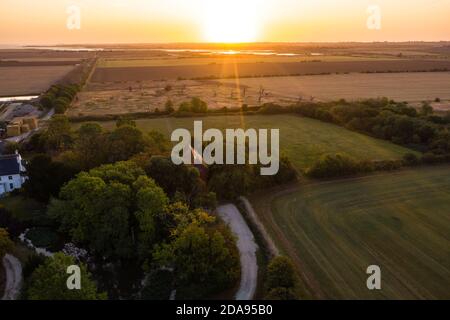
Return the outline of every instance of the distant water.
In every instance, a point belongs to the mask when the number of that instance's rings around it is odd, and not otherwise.
[[[36,96],[22,96],[4,97],[0,97],[0,102],[5,102],[22,101],[29,101],[39,97],[40,96],[34,95]]]
[[[130,48],[111,48],[113,49],[99,48],[74,47],[66,46],[29,46],[7,45],[0,45],[0,49],[31,49],[42,50],[65,51],[90,51],[88,52],[102,51],[159,51],[171,53],[181,53],[186,52],[197,53],[207,55],[248,55],[271,56],[305,56],[305,54],[284,52],[279,52],[271,50],[220,50],[214,49],[210,50],[206,49],[168,49],[156,48],[146,49],[140,48],[136,49]],[[310,53],[311,56],[322,56],[322,53]]]
[[[60,51],[76,51],[74,52],[83,51],[87,51],[91,52],[98,51],[102,51],[105,49],[101,48],[94,48],[74,47],[60,47],[56,46],[52,47],[53,46],[48,47],[44,46],[28,46],[22,48],[27,49],[45,50]]]
[[[302,54],[290,53],[281,53],[269,50],[218,50],[196,49],[150,49],[153,51],[159,51],[176,53],[177,52],[187,52],[198,53],[208,55],[251,55],[272,56],[299,56]]]

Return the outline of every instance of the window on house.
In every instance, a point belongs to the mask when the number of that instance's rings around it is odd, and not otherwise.
[[[13,177],[11,176],[7,177],[10,179],[8,180],[13,180]]]

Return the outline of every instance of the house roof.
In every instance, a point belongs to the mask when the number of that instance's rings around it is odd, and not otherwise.
[[[0,176],[11,175],[16,174],[20,174],[20,165],[18,161],[18,157],[17,153],[12,155],[8,155],[0,156]]]

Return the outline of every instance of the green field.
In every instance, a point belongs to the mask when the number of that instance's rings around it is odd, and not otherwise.
[[[441,166],[348,180],[303,185],[289,193],[256,197],[252,200],[259,215],[281,249],[294,260],[303,277],[303,289],[308,288],[305,297],[342,299],[450,299],[450,166]],[[366,268],[370,265],[381,266],[382,291],[369,291],[366,287]]]
[[[358,159],[377,160],[398,159],[411,150],[395,145],[385,141],[372,138],[335,125],[293,115],[251,116],[243,117],[234,115],[232,116],[213,116],[196,119],[202,120],[204,129],[209,128],[223,129],[228,128],[255,128],[280,129],[280,144],[281,152],[287,154],[297,169],[304,170],[317,160],[322,154],[344,152]],[[136,121],[139,128],[144,131],[157,130],[167,134],[170,138],[170,133],[177,128],[185,128],[191,130],[193,126],[194,118],[161,118],[157,119],[144,119]],[[114,129],[116,122],[101,122],[103,126],[109,130]],[[76,123],[75,128],[81,125]]]

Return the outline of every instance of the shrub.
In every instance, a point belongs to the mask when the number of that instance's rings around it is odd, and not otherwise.
[[[373,171],[373,166],[370,162],[366,161],[357,161],[350,157],[344,154],[336,154],[334,155],[326,155],[319,159],[312,167],[308,169],[306,173],[310,176],[316,178],[328,178],[342,176],[346,176],[360,173]]]
[[[384,161],[379,161],[373,162],[374,168],[374,170],[379,171],[389,171],[396,170],[402,167],[402,161],[400,160],[382,160]]]
[[[295,269],[290,259],[286,257],[280,256],[273,259],[269,264],[267,268],[266,283],[266,288],[267,292],[266,299],[273,300],[294,300],[298,298],[297,292],[298,281],[297,277],[295,273]]]
[[[407,165],[413,166],[419,164],[420,160],[414,153],[406,153],[403,157],[403,162]]]
[[[263,105],[262,105],[259,111],[259,113],[264,114],[277,114],[282,113],[286,111],[287,110],[277,104],[271,103],[267,103]]]

